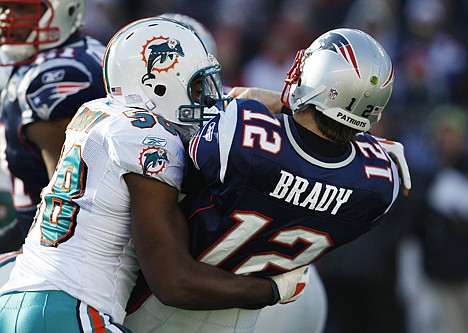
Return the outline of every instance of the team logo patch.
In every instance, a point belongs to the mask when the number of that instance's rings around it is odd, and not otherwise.
[[[160,147],[151,146],[146,148],[140,153],[139,160],[144,175],[150,175],[157,174],[163,171],[167,166],[169,162],[167,156],[167,151]]]
[[[41,78],[42,83],[45,84],[56,82],[59,82],[63,80],[65,76],[65,70],[61,69],[61,70],[52,71],[44,73]]]
[[[71,95],[76,94],[82,90],[86,89],[90,86],[90,82],[61,82],[55,83],[45,84],[39,89],[30,94],[27,95],[27,98],[32,108],[37,112],[45,116],[49,113],[61,102]]]
[[[149,136],[147,137],[145,137],[142,143],[146,145],[153,145],[159,147],[164,147],[168,144],[167,143],[166,139],[157,137]]]
[[[335,33],[329,33],[320,40],[320,48],[318,49],[324,50],[328,50],[341,55],[345,60],[346,62],[350,63],[354,67],[355,71],[359,78],[361,78],[359,68],[354,50],[352,46],[347,39],[343,36],[339,34]]]
[[[164,71],[167,72],[177,64],[179,57],[184,57],[185,55],[179,41],[167,37],[159,36],[151,39],[143,46],[143,50],[141,53],[146,66],[147,71],[142,78],[142,83],[150,79],[155,79],[154,71],[159,73]]]
[[[336,99],[338,95],[339,94],[337,90],[333,88],[330,88],[330,89],[327,95],[329,99],[333,100],[337,100]]]
[[[214,123],[210,123],[208,126],[208,127],[205,134],[204,133],[203,137],[206,141],[211,142],[213,138],[213,134],[216,124]]]
[[[372,112],[371,111],[371,115],[377,116],[380,115],[383,110],[383,107],[375,106]]]

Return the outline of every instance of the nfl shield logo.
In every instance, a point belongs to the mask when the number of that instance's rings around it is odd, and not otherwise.
[[[327,96],[328,96],[329,99],[334,100],[336,99],[338,95],[338,91],[335,89],[331,88]]]

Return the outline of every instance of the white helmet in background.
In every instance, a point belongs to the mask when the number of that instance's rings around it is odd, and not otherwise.
[[[198,21],[193,18],[186,15],[175,13],[165,13],[158,16],[161,17],[171,19],[182,23],[186,25],[192,29],[200,38],[204,44],[208,52],[216,57],[217,53],[216,43],[214,38],[210,31],[202,23]]]
[[[10,61],[7,65],[18,65],[33,60],[39,51],[54,48],[62,44],[76,31],[80,28],[83,23],[85,7],[85,0],[0,0],[0,48]],[[10,7],[15,6],[20,4],[32,6],[32,14],[25,16],[11,15]],[[16,29],[27,29],[31,30],[29,36],[24,40],[19,41],[14,38]]]
[[[315,105],[317,109],[327,116],[349,127],[362,131],[367,131],[380,120],[384,108],[389,100],[392,93],[394,77],[394,69],[390,58],[381,45],[374,38],[359,30],[342,28],[329,31],[322,35],[313,42],[309,48],[299,51],[292,67],[288,74],[282,96],[283,103],[294,111],[299,111],[309,104]]]
[[[223,101],[222,92],[222,87],[219,74],[221,67],[213,55],[209,54],[199,37],[192,30],[185,25],[173,20],[159,17],[153,17],[136,21],[121,29],[110,41],[104,56],[103,65],[103,73],[107,94],[113,102],[130,107],[140,107],[151,111],[162,116],[173,123],[182,124],[189,122],[200,122],[205,120],[204,108],[209,108],[219,101]],[[199,83],[195,88],[191,85],[195,82]]]

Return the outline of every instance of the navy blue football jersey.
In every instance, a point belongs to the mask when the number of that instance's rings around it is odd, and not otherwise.
[[[199,260],[239,274],[254,273],[261,275],[274,275],[313,262],[329,251],[351,241],[375,227],[392,207],[398,195],[399,183],[397,168],[384,150],[372,136],[364,133],[357,135],[356,141],[349,144],[341,157],[327,158],[318,155],[302,142],[292,117],[284,114],[273,115],[260,103],[250,100],[239,99],[230,103],[228,108],[203,126],[190,141],[189,153],[196,168],[200,170],[207,187],[186,196],[180,205],[187,215],[190,229],[192,255]]]
[[[0,113],[0,134],[5,135],[7,144],[5,154],[9,170],[13,178],[13,199],[18,219],[23,232],[27,231],[33,220],[37,205],[40,201],[40,193],[43,187],[48,184],[48,174],[40,151],[37,146],[27,139],[24,131],[25,125],[41,120],[50,120],[63,117],[71,118],[84,102],[106,96],[102,76],[102,59],[105,47],[93,38],[76,34],[62,47],[41,52],[34,62],[14,68],[6,85],[1,94]]]

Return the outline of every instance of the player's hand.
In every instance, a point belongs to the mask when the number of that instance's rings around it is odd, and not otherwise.
[[[406,161],[404,154],[404,147],[401,143],[394,141],[388,140],[383,138],[375,137],[379,143],[386,151],[397,165],[400,178],[402,186],[403,194],[407,197],[411,188],[411,180],[409,168]]]
[[[294,301],[300,297],[303,293],[309,281],[309,271],[308,266],[303,266],[292,271],[271,277],[271,278],[275,283],[278,288],[280,299],[278,303],[283,304],[289,303]]]
[[[280,113],[282,106],[281,97],[281,93],[276,91],[259,88],[251,87],[233,87],[228,94],[228,95],[235,98],[243,98],[255,100],[260,102],[266,106],[270,112],[275,113]]]

